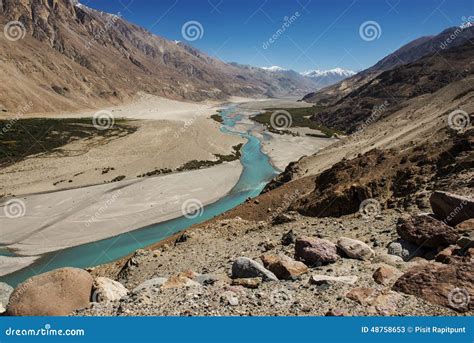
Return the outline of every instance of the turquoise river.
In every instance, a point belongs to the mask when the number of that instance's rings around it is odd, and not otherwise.
[[[194,218],[190,218],[183,216],[106,239],[46,254],[33,264],[23,269],[0,278],[0,280],[14,286],[31,276],[54,269],[67,266],[84,268],[94,266],[113,261],[132,253],[136,250],[156,243],[195,224],[203,222],[231,209],[244,202],[247,198],[257,196],[268,182],[277,174],[268,157],[262,152],[260,140],[251,134],[252,128],[237,132],[235,126],[242,120],[242,116],[238,114],[235,106],[229,106],[220,113],[223,120],[221,131],[227,134],[239,135],[247,140],[242,148],[240,161],[243,166],[243,171],[237,183],[227,195],[215,202],[204,207],[201,215]]]

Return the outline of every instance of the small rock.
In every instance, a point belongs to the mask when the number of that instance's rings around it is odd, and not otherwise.
[[[289,230],[288,232],[283,235],[281,241],[282,245],[287,246],[294,243],[296,239],[296,237],[293,231],[294,230]]]
[[[295,245],[295,259],[302,261],[306,264],[312,266],[323,265],[335,262],[341,258],[337,253],[337,249],[335,244],[327,240],[318,238],[301,237],[296,240]]]
[[[328,310],[330,311],[326,312],[325,316],[347,316],[347,313],[344,311],[336,309],[332,310]]]
[[[473,235],[474,233],[474,218],[471,218],[460,223],[455,226],[456,232],[461,235]]]
[[[97,277],[94,281],[92,292],[91,301],[94,302],[102,302],[113,301],[118,300],[124,296],[127,295],[128,291],[122,284],[116,281],[103,277]]]
[[[455,229],[432,217],[427,215],[419,215],[406,218],[399,218],[397,225],[397,232],[403,240],[412,242],[419,246],[423,246],[427,247],[436,248],[440,246],[447,246],[455,243],[459,237],[455,230]]]
[[[368,298],[372,296],[374,294],[375,290],[371,288],[366,288],[360,287],[362,288],[355,288],[346,294],[346,297],[357,302],[361,304],[364,304]]]
[[[449,224],[450,225],[454,226],[468,219],[474,218],[474,199],[465,197],[451,193],[439,191],[435,191],[429,198],[432,210],[436,218]]]
[[[271,272],[263,267],[262,265],[255,261],[246,257],[241,257],[234,261],[232,268],[232,278],[246,278],[261,277],[265,281],[278,281],[278,278]]]
[[[278,279],[282,280],[293,279],[300,275],[305,273],[308,271],[308,267],[303,263],[292,259],[286,256],[282,255],[277,256],[275,255],[268,255],[260,257],[265,267],[277,276]]]
[[[397,240],[392,242],[388,245],[387,250],[388,255],[394,255],[400,257],[405,261],[409,261],[411,259],[415,257],[423,256],[427,252],[427,248],[420,247],[410,242],[406,241],[402,239]]]
[[[236,286],[240,286],[248,288],[255,289],[259,287],[262,282],[262,278],[261,277],[257,277],[255,278],[243,278],[233,279],[232,281],[232,285]]]
[[[272,224],[274,225],[278,225],[295,221],[296,219],[295,217],[291,215],[286,213],[283,213],[278,215],[272,220]]]
[[[15,316],[64,316],[69,315],[72,311],[89,306],[93,280],[92,276],[84,270],[76,268],[61,268],[52,271],[31,277],[16,287],[11,295],[7,309],[8,315]]]
[[[357,276],[343,276],[337,277],[325,275],[312,275],[309,280],[310,285],[311,284],[318,285],[336,283],[353,284],[357,282],[358,278]]]
[[[11,286],[6,283],[0,282],[0,314],[6,311],[6,308],[8,304],[10,296],[14,290]]]
[[[232,306],[236,306],[239,304],[239,300],[236,294],[230,291],[225,291],[227,292],[224,292],[223,296],[228,303],[228,304]]]
[[[391,282],[397,275],[398,274],[402,274],[399,271],[391,267],[387,266],[379,266],[381,267],[377,268],[373,275],[373,279],[374,279],[376,283],[383,285],[387,285],[391,283]]]
[[[193,278],[197,276],[194,272],[184,272],[177,275],[170,277],[161,287],[161,289],[187,288],[192,287],[202,287],[201,284],[191,279],[191,277]]]
[[[344,237],[341,237],[337,243],[337,247],[341,249],[348,257],[361,260],[369,260],[373,258],[375,254],[373,250],[366,244],[358,240],[353,239]]]
[[[460,237],[456,243],[458,246],[464,249],[474,248],[474,233],[473,233],[468,236],[464,236]]]
[[[148,289],[160,288],[160,287],[169,279],[165,277],[157,277],[145,281],[136,287],[134,288],[132,292],[134,293]]]
[[[218,280],[219,282],[219,278],[214,275],[210,274],[198,274],[194,279],[195,281],[204,286],[207,286],[215,284]]]

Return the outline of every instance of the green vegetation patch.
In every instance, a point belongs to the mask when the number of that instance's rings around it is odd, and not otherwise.
[[[324,107],[320,106],[311,106],[311,107],[270,109],[264,109],[266,111],[250,118],[260,123],[267,126],[268,130],[275,133],[286,133],[286,130],[277,130],[271,126],[271,118],[272,114],[276,111],[287,111],[291,116],[292,123],[290,127],[306,127],[314,130],[318,130],[322,132],[328,138],[340,133],[338,130],[332,129],[321,125],[311,120],[310,117],[314,114],[324,110]]]
[[[190,161],[186,163],[182,166],[176,169],[178,171],[185,171],[205,168],[213,166],[220,164],[224,162],[229,162],[240,159],[241,155],[241,149],[243,145],[242,143],[237,145],[233,146],[233,153],[226,155],[218,154],[214,154],[218,159],[213,161],[209,160],[196,160]]]
[[[113,127],[103,130],[99,130],[93,126],[92,118],[72,118],[64,119],[42,118],[32,118],[28,119],[22,119],[0,120],[0,166],[3,167],[13,164],[24,159],[28,156],[56,151],[61,152],[61,147],[71,142],[83,139],[89,139],[97,137],[101,137],[110,140],[128,135],[136,131],[136,127],[127,124],[127,121],[122,119],[115,119]]]
[[[211,115],[211,118],[217,122],[219,123],[223,123],[223,120],[220,114],[215,114]]]

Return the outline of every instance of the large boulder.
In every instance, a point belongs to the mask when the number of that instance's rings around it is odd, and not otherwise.
[[[113,301],[118,300],[128,294],[128,290],[122,284],[118,282],[105,277],[97,277],[94,281],[92,294],[91,301],[96,302],[102,302]]]
[[[0,314],[6,311],[10,296],[14,289],[9,285],[5,283],[1,282],[0,283]]]
[[[7,311],[8,314],[14,316],[65,316],[76,310],[89,306],[93,281],[92,276],[84,270],[76,268],[61,268],[46,273],[31,277],[17,287],[11,295]]]
[[[337,247],[341,250],[350,258],[362,260],[369,260],[373,258],[375,254],[373,250],[369,246],[363,242],[351,238],[341,237],[337,243]]]
[[[393,290],[417,296],[429,302],[452,308],[460,312],[463,312],[474,309],[474,264],[470,262],[462,262],[464,263],[447,264],[431,263],[413,267],[400,277],[393,286]]]
[[[437,248],[441,246],[447,246],[456,243],[459,237],[455,229],[440,221],[428,215],[417,215],[415,216],[411,216],[407,218],[399,218],[396,229],[401,238],[405,240],[416,244],[419,246],[423,246],[433,248]]]
[[[474,218],[474,199],[446,192],[436,191],[430,196],[430,202],[432,210],[436,218],[449,224],[450,225],[454,226],[468,219]]]
[[[265,281],[278,281],[278,278],[270,271],[266,269],[259,263],[249,258],[245,257],[240,257],[233,262],[232,269],[232,278],[250,278],[261,277]]]
[[[266,255],[261,257],[261,259],[265,267],[273,273],[280,279],[293,279],[304,273],[308,272],[308,267],[304,263],[294,260],[287,256],[283,255]]]
[[[337,248],[335,244],[329,241],[324,239],[305,237],[301,237],[296,240],[295,245],[295,258],[298,260],[303,261],[306,265],[313,266],[323,265],[336,262],[340,257],[337,252]]]

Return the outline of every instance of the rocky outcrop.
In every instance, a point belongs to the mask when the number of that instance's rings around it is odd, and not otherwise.
[[[278,281],[278,278],[270,271],[266,269],[259,263],[253,260],[246,257],[241,257],[234,261],[232,268],[232,278],[250,278],[261,277],[265,281]]]
[[[350,258],[362,260],[369,260],[373,258],[375,254],[373,250],[369,246],[363,242],[351,238],[341,237],[337,242],[337,247],[346,255]]]
[[[465,197],[451,193],[439,191],[435,191],[429,198],[432,210],[436,218],[453,226],[454,226],[464,221],[474,218],[474,200],[471,198]]]
[[[337,249],[335,244],[327,240],[317,238],[301,237],[296,240],[295,245],[295,258],[298,260],[303,261],[306,265],[313,266],[323,265],[336,262],[340,257],[337,252]]]
[[[397,224],[397,232],[402,239],[416,244],[419,246],[423,246],[432,248],[436,248],[440,246],[445,246],[456,243],[459,237],[455,229],[432,217],[427,215],[418,215],[405,218],[400,218]]]
[[[14,316],[64,316],[69,314],[75,310],[89,306],[93,281],[93,279],[89,273],[81,269],[73,268],[61,268],[46,273],[31,277],[24,282],[17,286],[11,295],[7,310],[8,314]]]
[[[417,296],[424,299],[429,302],[449,307],[457,311],[462,312],[474,309],[474,266],[471,261],[466,263],[443,264],[432,263],[414,267],[408,271],[397,280],[393,287],[394,290]]]

